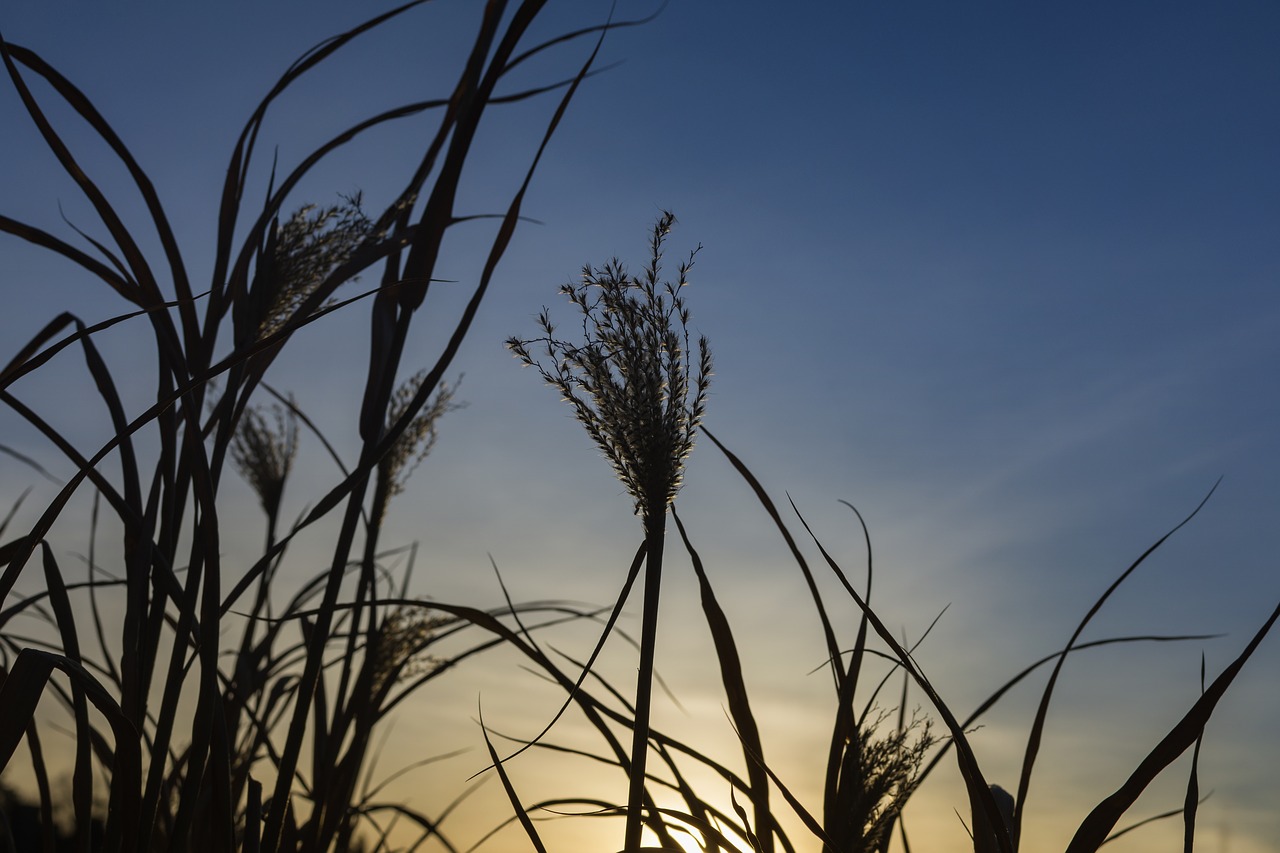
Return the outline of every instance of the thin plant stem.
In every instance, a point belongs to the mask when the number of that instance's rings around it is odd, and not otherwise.
[[[651,709],[652,686],[659,607],[666,516],[664,508],[646,519],[647,543],[639,667],[637,679],[635,710],[624,849],[628,851],[639,848],[643,829],[642,806],[644,796]]]

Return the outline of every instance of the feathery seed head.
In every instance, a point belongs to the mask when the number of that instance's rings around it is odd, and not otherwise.
[[[294,318],[294,313],[325,281],[331,273],[351,258],[354,251],[365,241],[374,236],[375,225],[362,210],[362,197],[358,194],[343,197],[340,204],[322,208],[310,203],[298,209],[275,230],[271,281],[263,284],[270,287],[270,293],[257,333],[260,338],[278,331]]]
[[[399,605],[389,612],[377,629],[370,657],[373,668],[373,688],[375,693],[380,692],[389,682],[396,683],[430,671],[441,665],[441,661],[426,653],[425,649],[430,645],[439,627],[449,624],[449,618],[432,613],[428,608]]]
[[[846,740],[840,785],[851,785],[853,796],[847,801],[848,811],[841,816],[846,825],[839,828],[847,843],[854,840],[853,849],[866,850],[880,849],[903,807],[919,783],[919,771],[925,755],[939,739],[931,730],[931,721],[913,712],[909,721],[882,734],[888,713],[882,710],[875,719],[861,721],[856,741]]]
[[[543,335],[530,341],[512,337],[506,345],[521,362],[537,369],[546,382],[559,390],[631,494],[638,514],[664,513],[680,488],[685,464],[703,416],[713,366],[706,337],[698,339],[696,366],[691,355],[688,311],[681,292],[700,246],[680,265],[677,284],[661,281],[662,245],[676,219],[668,211],[657,220],[650,237],[650,260],[640,275],[631,275],[616,257],[599,268],[584,266],[580,282],[565,284],[559,289],[582,314],[582,343],[558,339],[547,308],[537,318]],[[539,360],[528,348],[540,343],[548,361]]]
[[[434,395],[407,426],[377,466],[377,481],[384,486],[376,491],[382,496],[381,505],[374,507],[375,514],[381,518],[390,499],[401,493],[410,474],[431,451],[437,439],[439,419],[447,412],[461,408],[465,404],[452,402],[457,386],[441,382]],[[424,369],[408,379],[393,392],[388,408],[388,426],[395,423],[405,412],[417,393],[427,373]]]
[[[293,411],[274,403],[271,408],[274,422],[274,428],[259,409],[250,406],[244,410],[229,448],[233,464],[257,495],[262,506],[269,516],[277,516],[284,487],[297,451],[297,418]]]

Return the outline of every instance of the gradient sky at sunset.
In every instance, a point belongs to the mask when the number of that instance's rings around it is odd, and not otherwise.
[[[1201,651],[1211,678],[1234,658],[1280,597],[1280,6],[1270,2],[994,3],[909,2],[737,3],[673,0],[653,22],[609,34],[599,60],[610,69],[584,83],[535,175],[518,233],[455,367],[467,407],[447,416],[438,447],[394,505],[389,542],[420,542],[417,594],[488,607],[501,603],[490,554],[517,599],[613,600],[641,533],[627,496],[562,403],[502,348],[508,335],[533,335],[542,306],[571,326],[571,308],[555,291],[587,262],[644,261],[648,228],[664,208],[680,218],[669,245],[671,264],[701,243],[687,295],[695,330],[710,337],[717,367],[706,425],[751,467],[782,507],[788,494],[847,571],[862,576],[862,538],[841,498],[857,506],[871,527],[880,615],[914,641],[948,605],[917,659],[962,716],[1029,662],[1058,649],[1107,584],[1223,480],[1201,514],[1166,543],[1101,613],[1085,639],[1126,634],[1225,633],[1212,641],[1085,651],[1063,671],[1029,805],[1024,853],[1061,850],[1088,809],[1112,792],[1198,696]],[[198,276],[208,277],[219,187],[236,134],[263,93],[299,53],[388,4],[241,0],[213,4],[9,4],[0,15],[3,37],[36,50],[90,95],[155,181]],[[749,491],[709,441],[695,450],[678,507],[741,635],[748,678],[779,773],[816,811],[831,708],[820,630],[793,562]],[[444,94],[480,15],[476,1],[439,0],[360,40],[282,101],[263,131],[262,193],[272,145],[289,166],[324,139],[382,108]],[[1273,636],[1247,666],[1207,730],[1201,764],[1201,851],[1280,852],[1280,636]],[[468,663],[446,687],[400,717],[385,770],[464,744],[474,751],[402,780],[404,797],[447,797],[485,763],[474,712],[508,735],[532,736],[561,698],[504,656]],[[657,722],[740,762],[726,717],[691,571],[677,552],[668,567],[658,666],[685,709],[659,702]],[[367,324],[360,307],[300,334],[273,376],[353,459]],[[121,312],[122,304],[72,266],[0,234],[0,359],[6,360],[56,312],[69,308],[89,322]],[[41,142],[7,81],[0,94],[0,212],[77,241],[63,217],[98,238],[105,232]],[[303,184],[296,201],[326,203],[358,190],[379,210],[412,169],[432,125],[413,120],[358,142]],[[496,112],[474,151],[459,210],[501,212],[527,166],[553,101],[545,99]],[[14,390],[93,450],[105,436],[96,403],[68,408],[69,395],[93,395],[81,365],[69,358]],[[1013,692],[972,739],[989,778],[1012,789],[1042,680]],[[915,849],[964,850],[963,796],[949,764],[906,812]],[[524,756],[512,768],[528,799],[570,793],[621,800],[624,775]],[[143,221],[123,173],[66,109],[51,111],[91,169]],[[440,269],[469,289],[493,228],[485,221],[462,226]],[[0,413],[0,440],[64,478],[70,466],[8,411]],[[458,305],[444,286],[405,363],[431,365]],[[115,367],[141,376],[131,403],[144,408],[151,367],[126,326],[102,338]],[[0,511],[29,484],[28,525],[52,486],[0,454]],[[296,514],[335,477],[314,441],[286,497]],[[609,3],[549,3],[542,36],[605,21]],[[472,839],[506,813],[493,783],[454,818],[456,834]],[[243,485],[228,483],[229,515],[250,531],[227,560],[253,556],[262,529]],[[571,75],[591,48],[581,40],[525,70],[520,86]],[[1132,813],[1134,820],[1181,806],[1187,766],[1181,761]],[[616,842],[615,823],[558,821],[562,850]],[[1108,850],[1175,849],[1182,827],[1176,820],[1133,833]],[[556,640],[567,654],[585,655],[593,635],[580,627]],[[635,665],[620,642],[605,665],[625,685]],[[600,746],[566,717],[560,739]],[[616,17],[644,16],[656,5],[625,0]],[[841,635],[852,642],[854,609],[843,605]],[[514,830],[491,849],[524,849]]]

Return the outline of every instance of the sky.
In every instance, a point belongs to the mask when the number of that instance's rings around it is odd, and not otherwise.
[[[877,612],[914,641],[946,609],[916,657],[954,710],[968,712],[1026,664],[1059,648],[1106,585],[1222,482],[1207,505],[1123,586],[1084,635],[1224,633],[1206,642],[1123,646],[1083,653],[1063,670],[1029,804],[1023,851],[1061,850],[1089,809],[1113,791],[1198,695],[1201,652],[1211,677],[1231,661],[1280,600],[1280,403],[1274,371],[1280,355],[1280,9],[1270,2],[721,4],[672,0],[652,22],[610,33],[600,52],[605,71],[583,84],[538,167],[519,228],[454,369],[466,407],[447,416],[436,448],[392,507],[387,543],[420,544],[413,591],[444,601],[495,607],[501,600],[490,557],[517,599],[613,600],[641,533],[628,496],[558,397],[503,349],[509,335],[533,336],[541,308],[568,322],[572,308],[555,292],[587,263],[644,262],[648,229],[664,209],[676,213],[668,266],[701,244],[686,293],[694,330],[709,337],[717,366],[705,424],[747,463],[782,507],[789,496],[843,567],[860,578],[866,553],[845,499],[866,517],[874,548]],[[257,101],[296,55],[388,4],[226,2],[222,4],[9,4],[0,15],[3,37],[36,50],[87,93],[153,177],[197,277],[208,277],[219,187],[235,137]],[[823,642],[801,579],[753,496],[712,444],[699,442],[677,504],[738,631],[767,746],[792,789],[817,809],[832,699],[820,675]],[[480,12],[478,3],[439,0],[360,40],[284,98],[264,128],[257,186],[265,193],[270,150],[285,164],[377,109],[445,93]],[[1271,637],[1243,670],[1205,732],[1199,850],[1280,852],[1280,637]],[[404,797],[446,797],[483,765],[476,702],[493,728],[527,738],[553,715],[559,697],[501,654],[469,665],[396,722],[394,759],[468,745],[473,752],[401,781]],[[687,559],[668,566],[657,665],[684,709],[659,699],[655,721],[739,762]],[[365,377],[365,316],[354,312],[299,334],[268,380],[293,394],[350,461],[358,448],[353,399]],[[67,221],[97,237],[105,232],[37,135],[8,84],[0,87],[0,212],[77,241]],[[95,321],[121,312],[121,303],[71,265],[1,234],[4,359],[61,309]],[[295,193],[298,206],[359,191],[378,210],[413,167],[431,125],[410,121],[364,139],[319,168]],[[458,208],[484,214],[503,210],[530,160],[553,102],[545,98],[496,112],[478,139]],[[972,738],[987,778],[1012,789],[1042,680],[1013,691]],[[97,410],[66,402],[92,390],[71,358],[16,391],[91,449],[107,436]],[[919,849],[964,850],[963,795],[949,764],[913,800],[906,817]],[[526,755],[512,766],[517,786],[622,799],[623,776]],[[50,112],[131,216],[142,216],[120,169],[64,109]],[[150,377],[146,347],[124,326],[101,339],[120,376],[139,375],[130,403],[142,410]],[[405,356],[412,368],[431,365],[460,302],[444,287]],[[477,276],[492,224],[461,227],[441,266],[463,288]],[[335,477],[321,450],[304,435],[301,466],[285,498],[294,513]],[[70,466],[10,412],[0,413],[0,440],[65,478]],[[14,459],[0,455],[0,507],[31,485],[26,524],[54,488]],[[609,3],[552,2],[536,31],[545,36],[606,20]],[[227,483],[228,519],[251,532],[227,551],[251,560],[262,530],[245,486]],[[476,838],[503,806],[492,783],[453,818],[458,834]],[[558,80],[584,60],[591,45],[575,41],[527,70],[521,84]],[[1130,814],[1136,820],[1180,805],[1187,769],[1183,761]],[[561,850],[614,842],[604,821],[550,823]],[[1182,827],[1168,820],[1112,844],[1114,851],[1172,848]],[[610,645],[605,671],[634,672],[626,646]],[[828,585],[849,642],[856,611]],[[565,652],[585,654],[592,633],[566,631]],[[645,16],[655,5],[624,0],[618,18]],[[556,736],[591,740],[566,718]],[[84,547],[70,520],[64,553]],[[513,833],[490,849],[522,849]],[[295,580],[313,571],[300,550]],[[638,600],[625,623],[638,631]]]

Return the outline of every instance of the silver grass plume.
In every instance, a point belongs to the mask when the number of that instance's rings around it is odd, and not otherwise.
[[[236,469],[252,488],[268,516],[274,519],[278,514],[285,484],[297,452],[297,419],[293,411],[274,403],[271,407],[273,425],[257,407],[249,407],[245,409],[238,424],[229,449],[232,461]]]
[[[639,276],[632,276],[616,258],[599,268],[584,266],[580,282],[563,285],[560,291],[581,311],[584,340],[578,344],[557,338],[546,308],[537,319],[545,335],[529,340],[512,337],[506,345],[524,365],[535,367],[547,383],[559,390],[633,497],[638,515],[664,514],[681,486],[685,461],[693,449],[696,431],[703,418],[713,363],[705,336],[698,339],[696,366],[692,363],[687,309],[681,292],[700,246],[680,265],[677,283],[660,280],[664,240],[676,220],[672,213],[663,212],[651,232],[649,262]],[[544,364],[529,351],[540,344],[548,361]]]
[[[406,427],[377,466],[374,514],[378,518],[383,517],[390,500],[402,492],[409,475],[433,448],[437,439],[439,419],[447,412],[462,408],[464,404],[452,402],[458,383],[452,386],[442,381],[434,395]],[[416,395],[428,372],[424,369],[408,379],[393,392],[388,407],[387,420],[388,426],[395,423],[404,413]]]
[[[272,279],[269,290],[270,295],[258,328],[258,338],[265,337],[283,328],[294,319],[295,312],[328,277],[332,272],[346,262],[363,242],[373,237],[374,224],[363,211],[361,194],[341,197],[341,203],[322,208],[310,203],[298,209],[283,223],[275,227],[272,236]]]
[[[909,723],[902,724],[885,734],[881,734],[882,726],[889,713],[883,711],[873,720],[864,719],[859,725],[858,744],[846,743],[846,756],[853,764],[842,766],[842,776],[854,774],[853,778],[841,778],[841,784],[850,784],[856,792],[849,813],[842,815],[845,837],[853,841],[855,850],[872,851],[884,849],[890,832],[903,807],[919,783],[919,771],[925,755],[938,741],[929,720],[913,713]]]

